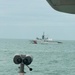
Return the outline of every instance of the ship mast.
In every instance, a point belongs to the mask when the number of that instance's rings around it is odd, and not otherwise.
[[[42,39],[45,39],[45,36],[43,31]]]

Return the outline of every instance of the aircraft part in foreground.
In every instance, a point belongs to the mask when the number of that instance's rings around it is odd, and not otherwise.
[[[55,10],[68,13],[75,14],[75,0],[47,0],[47,1]]]

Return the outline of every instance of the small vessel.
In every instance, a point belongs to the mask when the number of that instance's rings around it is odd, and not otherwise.
[[[31,40],[31,43],[34,44],[52,44],[59,43],[63,43],[59,41],[54,41],[54,40],[50,38],[49,40],[48,36],[46,39],[44,34],[43,32],[42,38],[38,38],[38,36],[35,40]]]

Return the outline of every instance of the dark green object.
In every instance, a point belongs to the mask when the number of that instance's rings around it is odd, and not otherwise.
[[[75,14],[75,0],[47,0],[47,1],[52,7],[53,8],[58,11],[64,12],[68,13]]]

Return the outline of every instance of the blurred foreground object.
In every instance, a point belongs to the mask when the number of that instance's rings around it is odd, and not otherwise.
[[[25,71],[24,73],[24,65],[26,65],[29,69],[31,72],[32,70],[33,69],[28,66],[29,65],[31,64],[33,60],[32,56],[26,55],[15,55],[13,59],[13,62],[16,64],[20,64],[19,70],[20,68],[19,75],[24,75]]]
[[[75,0],[47,0],[47,1],[55,10],[68,13],[75,14]]]

